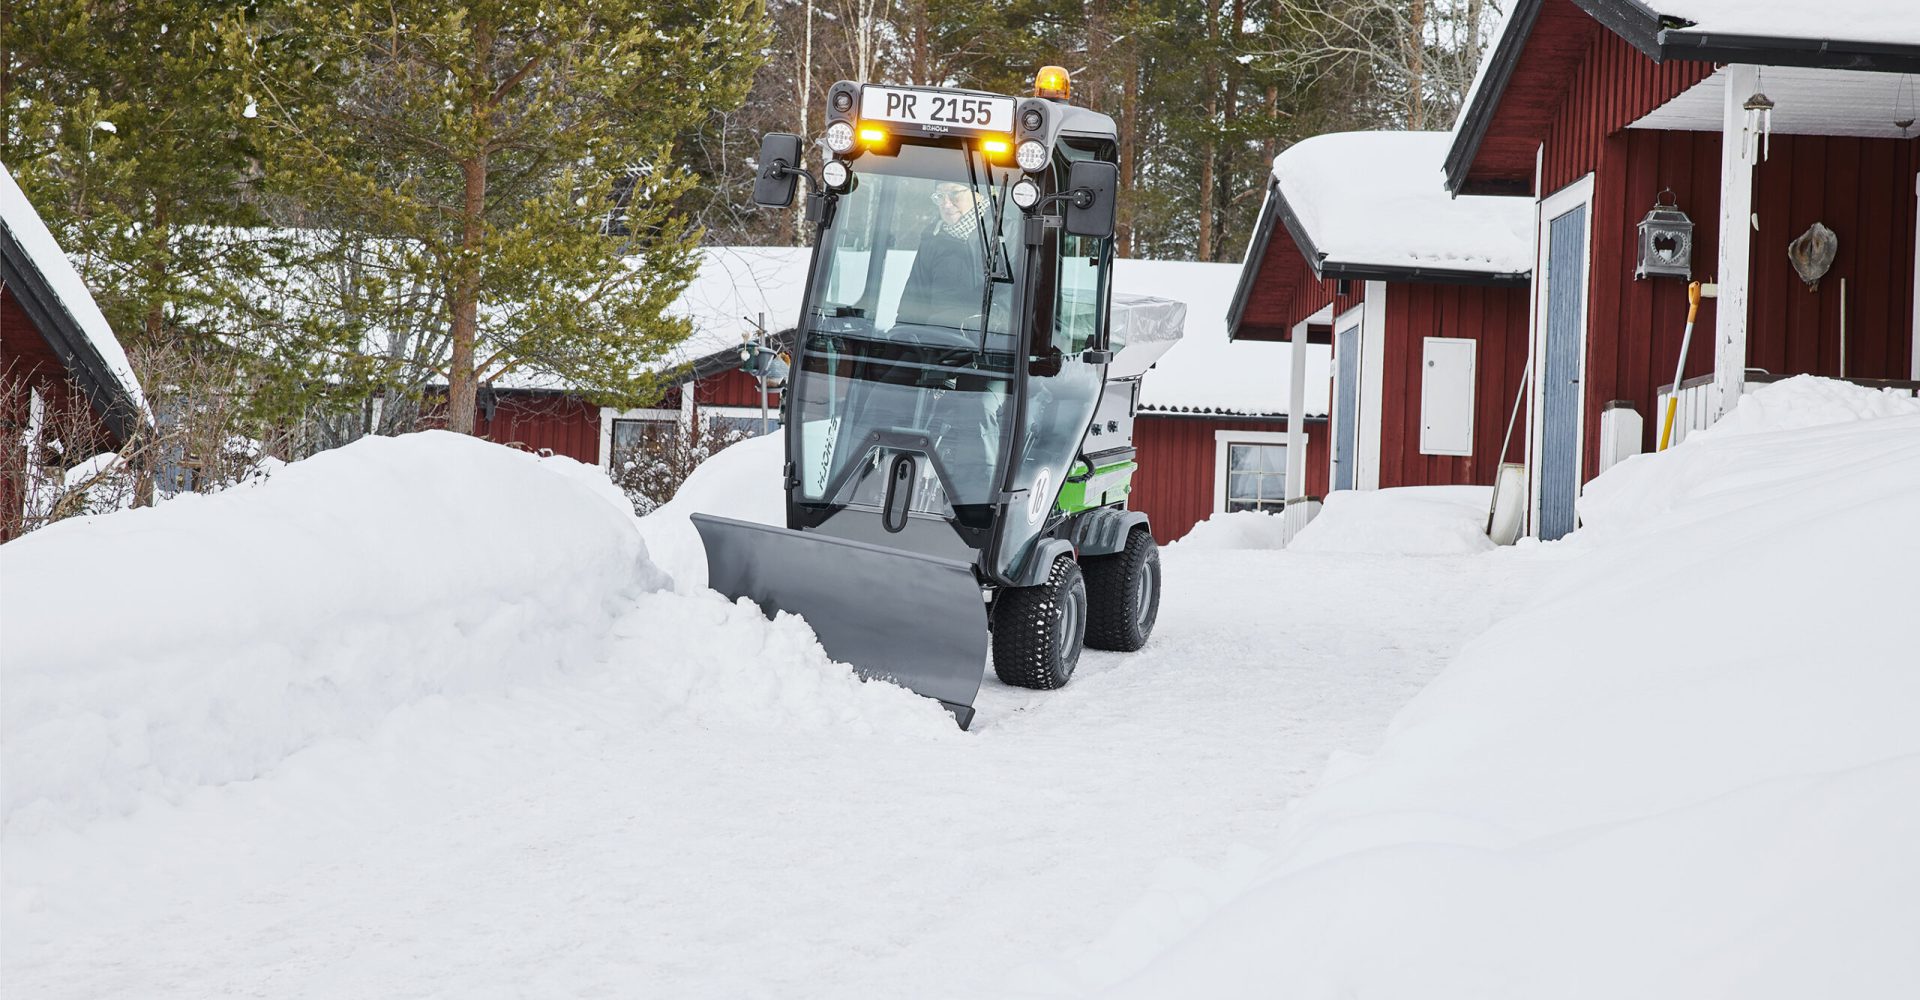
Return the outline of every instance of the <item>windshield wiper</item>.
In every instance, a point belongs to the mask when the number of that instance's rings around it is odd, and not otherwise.
[[[975,220],[983,255],[982,261],[983,275],[980,315],[980,351],[987,351],[987,336],[991,323],[991,311],[996,283],[1012,281],[1011,268],[1004,251],[1004,209],[1011,179],[1004,178],[997,198],[991,186],[991,173],[989,169],[987,183],[986,200],[995,220],[992,236],[988,234],[984,213],[975,211]],[[973,151],[962,149],[967,166],[970,186],[978,205],[981,183],[975,164]]]

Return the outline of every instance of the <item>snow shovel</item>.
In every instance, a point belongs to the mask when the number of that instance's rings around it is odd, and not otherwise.
[[[969,563],[807,532],[697,513],[691,516],[707,552],[709,586],[733,600],[749,597],[770,617],[780,610],[804,617],[831,658],[851,665],[864,678],[890,681],[943,703],[964,730],[970,723],[988,657],[990,638],[981,587]]]
[[[1688,285],[1689,308],[1671,390],[1664,415],[1662,430],[1657,451],[1665,451],[1669,445],[1686,360],[1700,302],[1703,295],[1703,283],[1696,281]],[[1711,296],[1711,290],[1704,293]]]

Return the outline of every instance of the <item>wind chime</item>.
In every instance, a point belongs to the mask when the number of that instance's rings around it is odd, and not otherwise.
[[[1757,91],[1744,102],[1745,122],[1743,133],[1743,143],[1745,158],[1750,162],[1754,162],[1757,151],[1759,160],[1765,161],[1770,155],[1771,118],[1775,103],[1762,92]]]
[[[1902,139],[1908,138],[1908,129],[1913,127],[1916,121],[1915,104],[1912,88],[1912,77],[1903,74],[1896,90],[1892,124],[1900,129]]]

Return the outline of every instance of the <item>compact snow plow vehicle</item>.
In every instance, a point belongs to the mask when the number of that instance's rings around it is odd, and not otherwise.
[[[805,167],[801,137],[776,132],[763,138],[754,198],[762,206],[790,207],[803,180],[815,243],[784,401],[786,528],[695,514],[715,590],[806,617],[830,656],[942,702],[966,728],[988,657],[1003,682],[1052,689],[1069,682],[1083,645],[1112,650],[1140,649],[1155,626],[1161,585],[1157,550],[1145,514],[1125,508],[1136,463],[1131,428],[1141,374],[1180,337],[1186,308],[1175,301],[1113,294],[1117,136],[1110,117],[1068,103],[1064,71],[1043,69],[1034,97],[838,82],[829,91],[823,146],[830,152],[817,176]]]

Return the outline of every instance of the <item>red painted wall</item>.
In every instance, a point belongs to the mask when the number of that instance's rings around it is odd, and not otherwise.
[[[1839,278],[1847,278],[1848,376],[1904,380],[1911,372],[1915,170],[1920,169],[1920,138],[1905,140],[1775,135],[1770,158],[1755,169],[1754,209],[1761,226],[1752,236],[1747,365],[1779,374],[1839,375]],[[1666,187],[1695,224],[1693,272],[1701,280],[1713,280],[1719,239],[1719,133],[1620,128],[1607,135],[1596,134],[1607,122],[1637,119],[1653,62],[1603,31],[1578,72],[1559,126],[1550,134],[1543,169],[1552,190],[1592,171],[1594,190],[1585,412],[1584,479],[1598,474],[1599,413],[1610,400],[1630,400],[1645,418],[1642,448],[1655,446],[1659,424],[1653,411],[1657,388],[1670,383],[1687,312],[1686,282],[1674,277],[1634,281],[1638,223]],[[1822,221],[1840,236],[1837,260],[1817,291],[1809,291],[1792,270],[1785,246],[1815,221]],[[1709,299],[1701,307],[1686,367],[1687,377],[1712,372],[1715,304]],[[1580,85],[1601,70],[1618,78],[1613,88]]]
[[[1148,513],[1156,539],[1164,544],[1177,540],[1214,510],[1216,430],[1286,431],[1286,419],[1239,419],[1142,414],[1135,421],[1134,441],[1139,465],[1128,507]],[[1328,477],[1327,425],[1324,420],[1307,421],[1307,495],[1323,496],[1327,491]]]
[[[1396,283],[1388,286],[1385,298],[1385,362],[1382,374],[1382,412],[1379,486],[1386,487],[1425,485],[1492,485],[1500,459],[1500,447],[1527,357],[1529,289],[1522,287]],[[1421,455],[1420,446],[1424,337],[1452,337],[1476,340],[1473,455],[1469,456]],[[1524,429],[1519,429],[1520,441],[1509,452],[1515,461],[1522,460]]]
[[[23,504],[28,456],[20,442],[31,418],[31,393],[38,392],[56,424],[65,424],[73,417],[89,428],[90,440],[64,442],[70,455],[87,456],[116,447],[110,430],[72,380],[67,368],[16,299],[11,289],[0,285],[0,380],[15,389],[22,386],[32,392],[13,391],[0,393],[0,509],[17,513]],[[7,539],[11,517],[0,519],[0,542]]]
[[[491,418],[484,403],[478,415],[476,435],[500,443],[536,451],[547,450],[590,464],[597,464],[600,435],[598,407],[578,398],[547,394],[499,392],[496,396]]]

